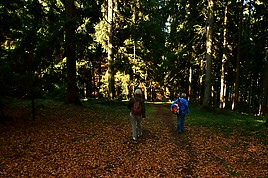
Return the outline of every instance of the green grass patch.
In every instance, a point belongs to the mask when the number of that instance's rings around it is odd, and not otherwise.
[[[57,101],[49,99],[34,99],[34,101],[35,107],[39,108],[40,107],[60,107],[64,105],[64,102]],[[12,107],[31,107],[32,105],[32,100],[30,99],[9,99],[9,100],[5,102],[8,105]]]
[[[145,104],[146,116],[146,120],[152,124],[154,125],[157,124],[162,123],[162,119],[158,118],[161,117],[163,116],[159,116],[157,112],[157,107],[154,107],[153,104]]]
[[[228,171],[231,176],[233,176],[238,177],[242,175],[234,170],[230,170]]]
[[[100,99],[89,99],[91,100],[84,101],[82,102],[83,106],[84,107],[88,109],[91,114],[90,117],[81,119],[85,124],[85,122],[90,125],[90,124],[101,121],[103,124],[108,125],[112,125],[116,124],[117,125],[122,123],[126,120],[124,118],[128,117],[129,115],[129,110],[127,107],[127,102],[118,100]]]
[[[79,141],[84,137],[80,136],[82,137],[78,137],[74,138],[70,141],[74,142],[78,142]]]
[[[89,135],[85,137],[89,138],[93,138],[95,136],[93,135]]]
[[[90,139],[94,137],[94,135],[88,135],[86,136],[82,136],[76,137],[71,140],[73,142],[77,142],[85,138]]]
[[[229,174],[232,176],[237,177],[241,176],[241,174],[237,172],[233,169],[231,169],[229,164],[228,163],[224,161],[223,163],[222,161],[222,164],[225,168],[226,166],[226,170],[227,169]]]
[[[190,107],[190,112],[188,116],[185,118],[188,118],[191,125],[200,126],[216,129],[218,129],[221,131],[228,137],[231,132],[236,131],[245,136],[257,136],[261,138],[265,138],[265,137],[267,130],[264,125],[265,121],[265,119],[264,118],[252,116],[244,114],[240,114],[235,112],[229,111],[207,111],[199,107],[193,105],[191,106]]]

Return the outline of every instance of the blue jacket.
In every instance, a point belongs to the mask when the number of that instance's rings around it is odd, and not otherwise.
[[[179,100],[180,104],[180,109],[179,110],[183,112],[179,112],[184,114],[189,113],[189,109],[188,102],[185,98],[178,98],[180,99],[176,99],[175,102],[174,100],[170,107],[171,109]]]

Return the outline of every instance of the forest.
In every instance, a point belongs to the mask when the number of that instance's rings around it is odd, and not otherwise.
[[[0,38],[1,42],[0,69],[0,177],[162,177],[267,177],[268,163],[268,121],[267,117],[268,85],[268,6],[268,0],[84,0],[0,0]],[[127,107],[134,92],[138,88],[142,90],[145,101],[144,108],[147,117],[141,118],[142,132],[134,140],[132,115]],[[170,103],[182,94],[186,92],[190,111],[185,117],[185,130],[180,134],[176,129],[178,117],[170,111]]]
[[[267,1],[263,0],[220,1],[214,0],[110,0],[106,1],[100,0],[93,1],[79,0],[1,0],[0,6],[1,20],[1,55],[0,62],[1,106],[4,99],[12,98],[29,99],[52,98],[74,104],[79,104],[81,99],[102,98],[125,100],[131,96],[135,88],[141,88],[144,93],[145,99],[149,101],[165,101],[172,100],[183,92],[187,93],[189,102],[198,104],[206,108],[226,109],[265,117],[267,109],[268,82],[267,77],[267,55],[268,51],[267,40]]]

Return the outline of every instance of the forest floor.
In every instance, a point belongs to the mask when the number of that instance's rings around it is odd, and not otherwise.
[[[186,117],[184,134],[176,133],[176,116],[169,112],[167,105],[159,104],[150,104],[146,117],[143,123],[143,135],[135,142],[131,140],[131,126],[127,110],[124,105],[115,108],[107,107],[83,107],[59,105],[55,104],[48,107],[38,106],[36,113],[36,120],[32,122],[30,107],[19,107],[6,109],[6,113],[13,118],[0,126],[0,177],[126,177],[268,177],[268,153],[267,136],[261,140],[253,135],[242,135],[235,132],[227,136],[219,130],[207,127],[191,125],[191,114]]]

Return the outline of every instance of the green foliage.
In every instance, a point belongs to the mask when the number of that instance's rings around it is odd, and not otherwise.
[[[107,5],[105,1],[98,1],[75,0],[76,11],[75,17],[69,21],[66,21],[64,1],[58,0],[44,0],[40,1],[32,0],[23,1],[9,0],[0,0],[0,26],[2,27],[0,35],[1,44],[0,73],[0,82],[4,91],[3,95],[11,95],[19,97],[27,97],[30,90],[36,90],[38,97],[48,96],[63,99],[66,92],[66,67],[65,36],[64,29],[69,22],[76,25],[75,41],[76,41],[77,84],[82,97],[97,97],[92,94],[106,95],[106,89],[108,85],[105,73],[107,69],[107,42],[108,38],[107,31]],[[134,1],[118,0],[115,7],[113,22],[113,42],[114,61],[113,66],[115,77],[115,88],[118,98],[123,98],[130,94],[132,89],[138,86],[146,87],[149,96],[155,99],[153,91],[169,89],[169,93],[189,90],[189,70],[192,69],[191,98],[192,102],[201,102],[203,93],[203,81],[206,62],[204,58],[206,43],[206,33],[207,1],[202,0],[184,1],[177,0],[171,1],[145,0]],[[259,112],[258,108],[263,102],[263,85],[265,66],[267,62],[267,44],[266,40],[267,30],[265,20],[267,15],[266,0],[246,1],[243,7],[243,32],[240,68],[241,73],[239,91],[241,99],[239,105],[241,106],[239,111],[248,113]],[[228,49],[223,49],[224,15],[226,2],[215,2],[214,14],[215,18],[213,30],[213,55],[212,78],[213,94],[211,104],[217,108],[219,103],[222,52],[226,50],[225,78],[226,90],[226,108],[230,109],[231,105],[237,54],[238,14],[240,8],[236,1],[228,1],[228,16],[226,41],[228,45]],[[88,92],[88,96],[82,96],[86,85]]]
[[[1,85],[0,90],[0,99],[4,96],[5,96],[10,93],[12,89],[11,88],[12,76],[12,72],[10,67],[8,63],[4,62],[4,61],[1,57],[0,60],[0,87]]]
[[[67,87],[65,83],[52,83],[52,85],[50,86],[52,86],[44,95],[45,97],[57,100],[64,101],[64,100],[66,97],[66,95]]]

